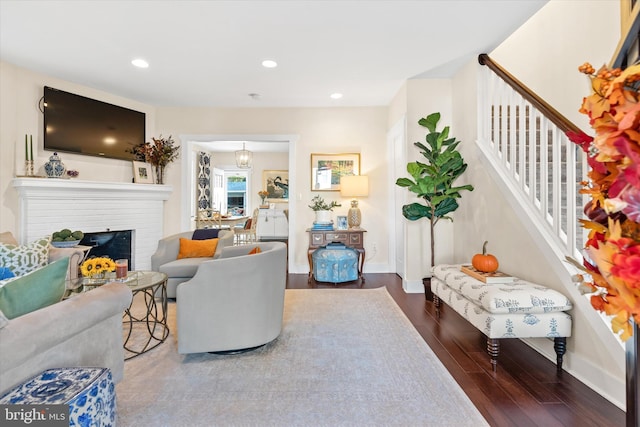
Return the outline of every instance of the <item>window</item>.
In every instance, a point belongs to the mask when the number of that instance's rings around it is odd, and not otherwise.
[[[231,214],[243,215],[249,211],[247,192],[248,182],[248,172],[232,171],[225,171],[225,187],[226,211]]]

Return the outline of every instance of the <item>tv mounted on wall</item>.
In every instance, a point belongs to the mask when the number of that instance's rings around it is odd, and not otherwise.
[[[44,91],[44,149],[46,150],[126,160],[135,160],[134,154],[127,152],[134,146],[145,142],[145,114],[140,112],[45,86]]]

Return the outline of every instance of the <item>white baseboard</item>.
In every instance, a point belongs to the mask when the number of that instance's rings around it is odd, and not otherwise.
[[[563,369],[597,393],[624,411],[626,407],[626,386],[625,381],[615,377],[604,370],[599,366],[595,365],[589,360],[577,354],[567,352],[564,356],[563,365]],[[551,361],[556,362],[556,355],[553,349],[553,340],[535,339],[522,339],[523,342]]]
[[[363,269],[363,273],[393,273],[393,272],[388,263],[369,263],[365,261]]]
[[[411,280],[412,281],[403,279],[402,284],[403,290],[407,293],[424,293],[424,286],[422,280],[417,281]]]

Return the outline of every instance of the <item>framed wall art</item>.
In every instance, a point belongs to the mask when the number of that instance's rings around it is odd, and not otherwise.
[[[267,191],[267,200],[271,202],[288,202],[289,196],[289,175],[287,170],[263,170],[263,189]]]
[[[152,170],[152,167],[150,163],[141,162],[137,161],[133,161],[133,174],[135,183],[144,183],[153,184],[154,182]]]
[[[340,178],[344,176],[360,174],[360,153],[333,154],[325,154],[311,153],[311,191],[340,191]]]

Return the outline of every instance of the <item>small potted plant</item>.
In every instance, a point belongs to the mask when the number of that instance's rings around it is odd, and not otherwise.
[[[319,195],[312,198],[312,204],[308,206],[315,212],[316,218],[315,223],[321,224],[322,223],[327,224],[332,222],[331,217],[331,211],[334,209],[332,208],[341,206],[341,204],[335,201],[328,203]]]

